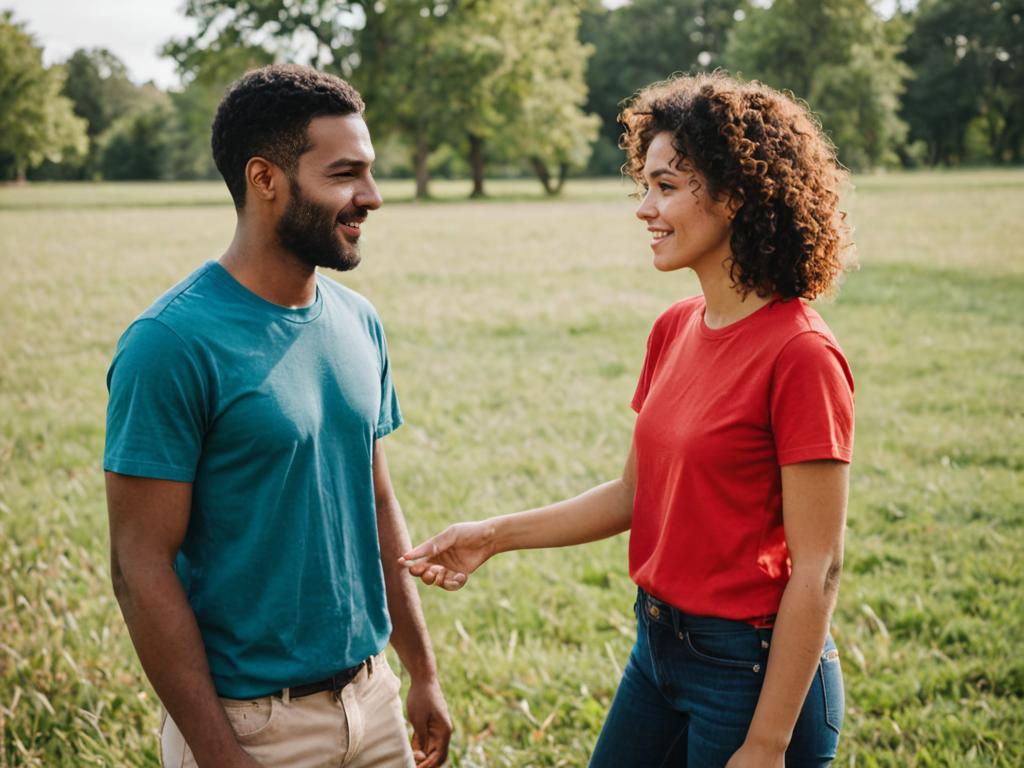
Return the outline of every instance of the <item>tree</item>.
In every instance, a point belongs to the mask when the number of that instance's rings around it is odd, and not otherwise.
[[[112,180],[160,180],[174,177],[171,160],[176,117],[170,96],[148,83],[139,90],[140,99],[135,109],[116,120],[98,140],[100,169],[104,178]]]
[[[440,61],[445,97],[433,110],[440,108],[444,127],[457,141],[461,135],[468,150],[473,197],[483,196],[485,169],[488,159],[502,157],[518,161],[525,158],[549,194],[560,192],[570,167],[585,163],[595,134],[595,119],[581,110],[586,97],[584,71],[591,49],[577,40],[581,3],[549,0],[475,0],[453,5],[444,17],[445,23],[437,39],[436,54]],[[557,167],[558,180],[553,182],[550,167]]]
[[[86,130],[89,140],[89,150],[83,165],[76,168],[65,168],[66,172],[76,176],[90,175],[98,170],[100,149],[98,139],[118,119],[138,106],[139,97],[138,88],[129,78],[125,65],[116,55],[104,48],[76,50],[64,64],[66,75],[62,93],[71,100],[75,114],[86,120]]]
[[[130,111],[138,101],[137,86],[131,82],[125,65],[115,54],[104,48],[77,49],[64,64],[67,77],[62,92],[73,102],[75,113],[87,121],[87,133],[92,140],[108,129],[115,120]]]
[[[572,3],[530,3],[522,10],[532,12],[532,20],[522,12],[515,14],[520,23],[510,26],[517,38],[514,47],[519,53],[515,78],[522,83],[511,115],[501,115],[494,136],[507,153],[526,159],[548,195],[560,194],[570,169],[585,167],[597,135],[600,118],[583,110],[588,96],[584,70],[594,47],[579,42],[580,8]]]
[[[451,142],[455,118],[449,102],[452,80],[451,73],[460,71],[453,65],[452,36],[445,33],[450,22],[447,12],[434,2],[398,1],[369,7],[363,27],[355,32],[353,47],[359,51],[358,64],[349,78],[362,94],[367,105],[367,118],[377,136],[400,135],[411,145],[417,199],[429,197],[429,160],[431,153],[444,143]]]
[[[575,137],[570,143],[540,134],[552,121],[540,119],[540,107],[546,96],[568,98],[572,106],[560,105],[564,119],[577,121],[553,127],[586,139],[589,124],[580,110],[583,65],[588,51],[575,40],[578,5],[550,0],[390,0],[384,2],[325,0],[274,0],[242,4],[224,0],[189,0],[185,11],[199,22],[197,34],[165,49],[185,68],[206,50],[258,44],[279,56],[307,61],[350,79],[367,101],[367,117],[377,136],[400,133],[412,148],[418,196],[428,195],[430,154],[443,145],[468,147],[476,195],[482,194],[484,165],[488,146],[513,134],[508,125],[516,124],[521,134],[534,136],[535,169],[552,162],[567,167],[587,152]],[[579,83],[557,95],[544,74],[580,74]],[[545,30],[555,18],[560,29]]]
[[[583,14],[580,38],[595,48],[586,75],[588,94],[585,110],[599,114],[601,139],[590,169],[603,173],[617,172],[623,160],[617,145],[621,129],[617,122],[621,102],[646,85],[664,79],[673,73],[704,71],[723,66],[728,32],[749,10],[748,0],[637,0],[610,11],[600,0],[591,0]]]
[[[966,156],[966,134],[973,121],[980,121],[984,127],[991,161],[1021,163],[1024,134],[1024,0],[983,3],[972,0],[923,0],[907,17],[914,27],[907,40],[903,59],[913,72],[903,103],[903,114],[910,126],[911,138],[925,142],[929,164],[956,164]]]
[[[0,17],[0,156],[9,157],[17,179],[24,182],[28,169],[47,159],[55,161],[84,154],[87,144],[85,121],[75,115],[70,100],[61,94],[65,71],[59,66],[43,67],[42,50],[20,24],[14,22],[10,12],[4,12]]]
[[[744,20],[733,27],[725,59],[734,72],[792,92],[798,97],[807,100],[836,144],[841,161],[854,168],[866,168],[894,160],[906,130],[897,113],[906,67],[897,59],[898,43],[890,39],[882,22],[868,0],[775,0],[769,7],[751,8]]]
[[[358,60],[352,48],[353,33],[376,8],[387,4],[368,0],[260,0],[256,2],[237,2],[233,0],[185,0],[184,14],[197,22],[197,33],[182,40],[172,41],[165,47],[165,53],[174,57],[185,72],[191,70],[195,56],[202,56],[202,52],[222,53],[238,47],[264,50],[281,59],[306,61],[316,67],[348,76]]]

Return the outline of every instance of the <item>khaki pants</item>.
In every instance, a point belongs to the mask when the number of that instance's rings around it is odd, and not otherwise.
[[[239,742],[246,751],[267,768],[407,768],[414,765],[399,695],[400,683],[382,653],[372,659],[372,675],[365,666],[353,681],[338,693],[324,692],[286,701],[277,695],[253,700],[221,699]],[[165,711],[160,731],[162,765],[166,768],[195,768],[197,764],[179,729]]]

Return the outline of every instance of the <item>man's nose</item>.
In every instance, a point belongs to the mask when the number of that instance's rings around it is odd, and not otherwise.
[[[383,204],[383,199],[375,180],[370,176],[359,191],[354,202],[361,207],[373,210],[378,209]]]

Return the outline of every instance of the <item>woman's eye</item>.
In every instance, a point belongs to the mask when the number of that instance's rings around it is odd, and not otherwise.
[[[670,191],[676,188],[672,185],[664,182],[660,182],[658,186],[664,192]]]

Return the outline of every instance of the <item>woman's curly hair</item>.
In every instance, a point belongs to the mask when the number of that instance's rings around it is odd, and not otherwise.
[[[627,103],[618,119],[625,129],[619,146],[628,154],[623,170],[641,186],[647,150],[656,135],[670,131],[680,164],[685,161],[703,176],[712,199],[732,198],[737,206],[731,228],[731,277],[743,294],[811,299],[831,291],[844,269],[843,254],[849,235],[844,213],[838,210],[840,191],[848,175],[837,159],[835,149],[805,105],[790,96],[756,82],[741,83],[721,72],[691,76],[677,76],[642,89]]]

